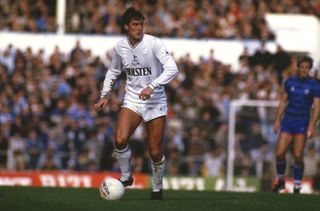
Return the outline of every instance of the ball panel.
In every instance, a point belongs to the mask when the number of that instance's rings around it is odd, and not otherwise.
[[[100,195],[102,199],[107,199],[108,195],[103,189],[100,185],[99,189]]]

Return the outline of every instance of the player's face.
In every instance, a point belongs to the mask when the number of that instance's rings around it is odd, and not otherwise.
[[[138,41],[142,38],[143,32],[143,20],[132,20],[129,22],[130,23],[125,25],[125,29],[127,30],[127,33],[130,39],[133,40]]]
[[[310,64],[307,62],[303,62],[299,65],[298,69],[298,73],[300,77],[304,78],[309,76]]]

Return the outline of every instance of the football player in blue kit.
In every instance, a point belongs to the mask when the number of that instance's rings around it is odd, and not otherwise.
[[[297,65],[297,75],[288,77],[284,82],[282,92],[281,90],[280,102],[277,111],[276,118],[274,124],[274,131],[278,132],[280,128],[280,134],[277,141],[276,150],[276,166],[278,183],[273,187],[273,192],[277,193],[285,188],[285,174],[286,164],[285,155],[291,143],[292,144],[294,160],[293,170],[294,182],[294,186],[293,193],[300,193],[301,187],[301,182],[303,175],[304,168],[303,157],[303,153],[306,143],[307,137],[312,135],[319,116],[320,106],[320,85],[313,78],[309,76],[309,72],[312,68],[313,64],[313,60],[308,56],[304,56],[299,59]]]

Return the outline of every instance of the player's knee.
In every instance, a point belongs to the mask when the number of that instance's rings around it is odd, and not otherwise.
[[[283,153],[278,153],[277,151],[276,156],[276,160],[284,160],[285,158],[285,154]]]
[[[128,138],[120,133],[116,133],[115,138],[115,144],[116,148],[120,150],[125,148],[127,146],[127,142]]]
[[[294,158],[295,164],[302,164],[303,162],[303,155],[299,153],[295,154],[294,153]]]
[[[149,151],[151,159],[155,162],[157,162],[161,161],[161,160],[163,156],[163,154],[161,150],[157,148],[151,148]]]

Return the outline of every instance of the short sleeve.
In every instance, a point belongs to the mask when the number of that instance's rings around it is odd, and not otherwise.
[[[314,89],[314,97],[319,98],[320,98],[320,83],[319,82],[315,82]]]
[[[286,78],[288,79],[285,79],[283,83],[284,91],[287,93],[289,93],[289,88],[290,78]]]

